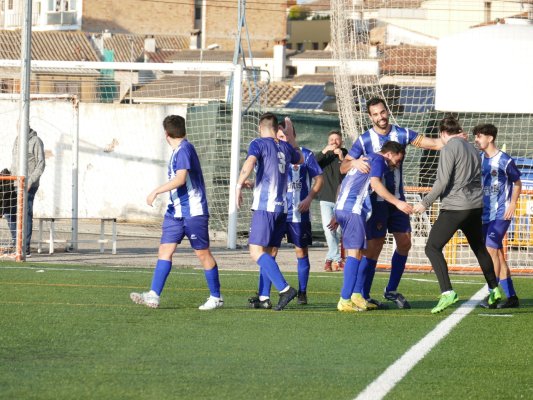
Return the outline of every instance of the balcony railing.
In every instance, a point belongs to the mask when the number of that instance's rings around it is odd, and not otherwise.
[[[42,16],[36,13],[32,13],[32,26],[55,25],[77,25],[77,11],[64,11],[62,12],[48,12]],[[4,13],[3,16],[0,16],[3,20],[3,28],[21,27],[23,24],[24,15],[21,13]],[[0,26],[2,25],[1,18],[0,20]]]

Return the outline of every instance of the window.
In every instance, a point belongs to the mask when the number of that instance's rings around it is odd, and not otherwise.
[[[297,51],[303,51],[304,49],[304,44],[302,43],[297,43]]]
[[[492,2],[489,1],[484,3],[485,18],[485,22],[487,23],[491,21],[491,10]]]
[[[8,10],[13,10],[13,0],[8,0],[7,7]]]
[[[76,10],[76,0],[49,0],[49,4],[48,11],[55,12],[61,12],[72,11]]]
[[[317,42],[313,42],[312,45],[312,49],[315,50],[319,50],[319,43]]]
[[[292,43],[287,43],[286,46],[287,49],[292,49],[293,47]]]

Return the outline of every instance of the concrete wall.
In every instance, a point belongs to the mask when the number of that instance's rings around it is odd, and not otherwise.
[[[304,20],[300,21],[287,21],[289,38],[286,43],[291,46],[291,49],[298,50],[298,43],[303,43],[303,50],[313,50],[313,43],[318,43],[318,50],[323,50],[330,41],[331,37],[330,29],[331,21],[329,20]]]
[[[165,140],[161,122],[166,115],[175,114],[186,116],[186,107],[158,105],[125,105],[81,103],[79,114],[79,180],[78,195],[79,217],[115,217],[129,220],[152,221],[160,219],[166,205],[166,197],[161,194],[153,209],[145,204],[146,197],[154,187],[166,182],[166,164],[171,152]],[[46,166],[36,198],[34,209],[35,216],[50,217],[70,217],[72,205],[72,144],[77,126],[77,117],[73,106],[67,102],[34,101],[31,105],[30,125],[38,132],[44,143],[46,160]],[[0,146],[0,169],[11,165],[11,152],[16,133],[16,126],[19,110],[17,101],[0,100],[0,140],[4,145]]]

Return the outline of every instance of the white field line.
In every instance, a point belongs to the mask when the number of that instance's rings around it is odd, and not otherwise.
[[[433,349],[443,338],[447,336],[456,325],[473,310],[486,295],[486,289],[484,285],[481,289],[449,316],[438,324],[431,332],[414,345],[395,362],[391,365],[376,379],[365,388],[355,399],[358,400],[378,400],[382,399],[404,378],[407,373]]]

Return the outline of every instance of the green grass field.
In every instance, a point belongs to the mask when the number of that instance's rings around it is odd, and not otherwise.
[[[353,399],[389,366],[460,306],[462,301],[440,315],[430,315],[430,308],[436,304],[438,286],[433,274],[405,274],[400,289],[412,303],[412,310],[395,309],[353,314],[338,313],[335,308],[342,279],[341,273],[312,273],[309,288],[310,305],[300,306],[292,303],[282,312],[248,309],[246,302],[256,286],[256,273],[221,271],[225,309],[203,312],[196,309],[208,296],[202,271],[190,269],[173,270],[167,282],[160,309],[154,310],[134,304],[129,299],[130,291],[146,290],[151,280],[151,270],[101,267],[92,268],[68,265],[20,264],[1,262],[0,267],[0,399]],[[531,343],[533,324],[533,287],[531,278],[515,277],[515,285],[521,301],[521,308],[510,310],[473,310],[388,393],[388,399],[494,399],[533,398],[533,347]],[[452,280],[461,300],[467,300],[482,287],[483,277],[455,275]],[[377,273],[374,286],[376,293],[384,287],[388,274]],[[290,282],[296,283],[296,274],[286,274]]]

